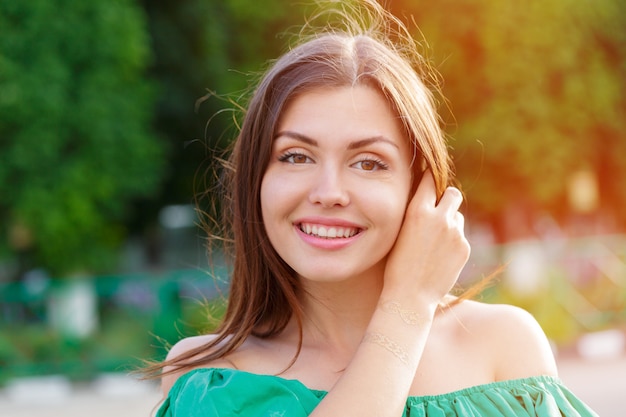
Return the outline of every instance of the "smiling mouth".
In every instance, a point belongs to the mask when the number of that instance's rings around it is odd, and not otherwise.
[[[329,239],[349,238],[354,236],[361,232],[361,229],[357,228],[349,227],[325,226],[301,223],[298,227],[304,233],[308,235],[320,238]]]

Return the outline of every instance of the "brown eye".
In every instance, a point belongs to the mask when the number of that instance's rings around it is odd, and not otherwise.
[[[304,155],[299,154],[297,155],[293,155],[293,163],[300,164],[306,163],[308,158]]]
[[[313,162],[310,157],[304,154],[300,153],[294,153],[290,152],[283,155],[278,158],[280,162],[285,162],[291,164],[305,164]]]
[[[361,162],[361,169],[368,171],[371,171],[376,169],[376,162],[370,160],[366,160]]]
[[[381,160],[375,159],[363,159],[353,164],[353,167],[357,168],[364,171],[371,171],[386,170],[390,167],[386,163]]]

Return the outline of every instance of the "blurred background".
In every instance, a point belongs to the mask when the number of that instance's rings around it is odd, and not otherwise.
[[[59,404],[59,398],[119,398],[125,393],[143,401],[137,410],[122,401],[126,415],[147,415],[158,399],[155,387],[121,377],[148,360],[162,360],[169,345],[183,337],[210,330],[221,314],[228,273],[219,263],[210,267],[196,208],[208,210],[195,196],[215,185],[207,167],[235,135],[232,100],[245,105],[245,93],[267,61],[282,53],[307,11],[303,3],[277,0],[92,0],[84,3],[67,0],[1,0],[0,11],[0,414],[31,415],[35,388],[41,404]],[[414,28],[425,55],[441,75],[444,97],[441,110],[460,184],[466,195],[467,232],[474,251],[460,282],[467,286],[506,264],[506,269],[481,297],[484,301],[514,303],[534,313],[549,337],[569,382],[583,386],[595,377],[609,388],[600,391],[595,383],[580,395],[607,408],[626,384],[625,344],[626,317],[626,3],[619,0],[534,0],[523,2],[494,2],[487,0],[393,0],[388,7]],[[45,406],[37,415],[54,415],[54,407]]]

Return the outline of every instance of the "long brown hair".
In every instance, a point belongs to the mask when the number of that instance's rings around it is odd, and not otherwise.
[[[281,114],[292,99],[303,92],[322,87],[340,87],[366,84],[382,92],[398,115],[413,146],[413,181],[416,186],[425,168],[431,169],[440,196],[453,178],[445,139],[436,110],[437,78],[418,51],[418,46],[402,23],[372,0],[363,0],[358,2],[329,2],[334,8],[315,15],[300,34],[300,41],[271,65],[259,82],[250,99],[225,172],[227,178],[222,184],[226,193],[221,209],[224,216],[224,241],[231,244],[233,262],[227,310],[212,340],[204,345],[148,369],[155,372],[168,365],[168,373],[187,370],[226,356],[235,350],[251,335],[263,338],[279,334],[293,317],[302,328],[302,313],[297,294],[300,286],[295,272],[280,257],[269,242],[263,222],[260,201],[261,183],[271,155],[272,143]],[[319,20],[324,20],[324,27],[311,30]]]

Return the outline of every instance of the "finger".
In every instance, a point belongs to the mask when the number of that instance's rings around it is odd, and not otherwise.
[[[455,214],[455,223],[457,227],[457,229],[462,233],[460,234],[465,235],[464,229],[465,221],[463,214],[457,211]]]
[[[457,212],[459,209],[463,201],[463,196],[459,189],[452,187],[448,187],[444,192],[437,206],[444,210],[451,212]]]
[[[461,213],[457,211],[456,214],[456,226],[460,236],[462,237],[462,241],[466,249],[466,262],[469,258],[471,251],[471,246],[465,234],[464,225],[465,225],[465,221],[464,217]]]
[[[426,205],[432,207],[436,206],[437,196],[436,187],[434,179],[430,169],[425,170],[415,193],[412,200],[412,204],[417,205]]]

